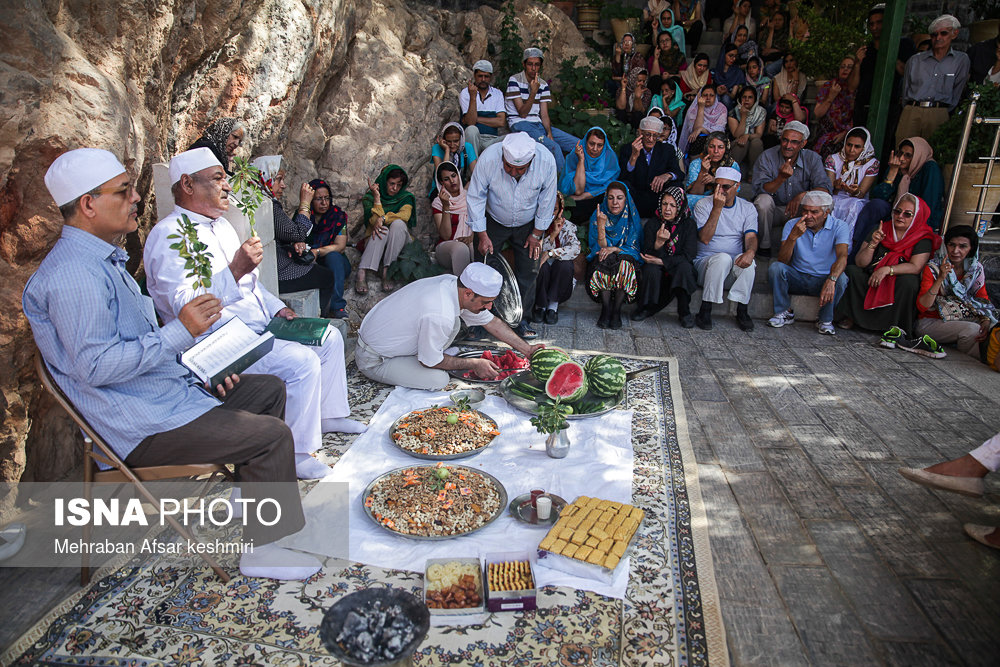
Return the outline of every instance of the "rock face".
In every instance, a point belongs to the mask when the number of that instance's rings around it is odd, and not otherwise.
[[[51,480],[67,474],[80,460],[73,425],[41,390],[30,366],[35,349],[19,302],[24,283],[58,237],[62,219],[44,187],[43,174],[58,153],[80,146],[104,147],[118,154],[133,173],[144,200],[140,230],[125,241],[137,271],[145,232],[153,222],[151,165],[187,147],[214,117],[230,114],[245,119],[250,131],[240,153],[249,156],[276,153],[286,156],[290,198],[299,182],[320,175],[333,184],[333,197],[357,223],[364,184],[387,161],[406,167],[419,203],[420,233],[430,241],[426,194],[430,177],[429,148],[442,123],[458,118],[457,94],[471,75],[469,64],[485,56],[498,37],[500,12],[488,6],[460,13],[402,0],[175,0],[167,1],[27,0],[0,6],[0,181],[0,480]],[[549,5],[517,0],[516,9],[526,37],[551,29],[550,63],[586,52],[581,36],[564,14]]]

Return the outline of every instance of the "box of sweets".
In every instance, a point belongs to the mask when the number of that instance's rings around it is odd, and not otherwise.
[[[536,557],[533,552],[519,551],[486,553],[484,567],[484,579],[486,587],[486,607],[490,612],[506,611],[533,610],[537,608],[537,589],[535,584],[534,563]]]
[[[424,583],[424,601],[429,609],[432,626],[453,625],[472,625],[484,623],[487,618],[481,564],[479,558],[450,558],[428,559],[425,566]]]

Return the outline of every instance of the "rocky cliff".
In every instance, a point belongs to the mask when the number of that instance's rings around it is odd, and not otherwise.
[[[19,303],[24,283],[58,237],[62,220],[44,187],[43,174],[58,153],[79,146],[105,147],[119,155],[135,176],[144,199],[140,231],[125,242],[137,270],[144,233],[153,222],[151,165],[188,146],[211,120],[222,114],[243,117],[250,129],[241,151],[246,157],[279,152],[286,156],[290,185],[320,175],[332,183],[334,199],[357,221],[365,180],[389,159],[407,168],[422,208],[430,174],[428,159],[431,142],[445,121],[458,119],[457,94],[471,75],[469,64],[496,50],[500,12],[488,6],[462,12],[400,0],[249,0],[235,3],[218,0],[119,0],[26,0],[0,8],[0,227],[0,480],[51,480],[67,474],[79,461],[74,427],[49,398],[43,395],[31,368],[34,345]],[[586,47],[571,21],[549,5],[517,0],[517,13],[525,39],[548,28],[553,36],[548,63],[582,54]]]

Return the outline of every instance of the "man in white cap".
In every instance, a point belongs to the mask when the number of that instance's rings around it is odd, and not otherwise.
[[[767,322],[770,326],[778,328],[794,322],[794,314],[790,307],[789,294],[820,296],[820,307],[817,328],[820,334],[836,335],[832,321],[834,309],[847,287],[848,278],[845,272],[851,240],[851,231],[848,224],[832,216],[833,200],[830,194],[824,191],[810,191],[801,199],[800,218],[789,220],[785,225],[777,258],[770,265],[768,274],[774,300],[774,316]]]
[[[465,128],[465,139],[475,147],[477,155],[481,155],[485,148],[500,140],[499,130],[506,127],[507,117],[503,92],[492,86],[494,67],[488,60],[480,60],[473,64],[473,78],[460,93],[459,99],[462,116],[461,121]]]
[[[747,311],[755,276],[755,253],[757,249],[757,216],[754,207],[747,201],[737,196],[741,173],[732,167],[720,167],[715,174],[715,190],[712,196],[701,199],[695,206],[694,215],[698,230],[698,251],[694,262],[699,284],[703,286],[701,309],[695,317],[695,323],[700,329],[709,330],[713,327],[711,315],[713,304],[723,303],[724,288],[729,287],[729,299],[737,303],[737,325],[744,331],[753,331],[754,325]]]
[[[798,216],[800,201],[808,190],[823,190],[829,192],[831,187],[822,159],[815,151],[804,148],[810,134],[807,125],[797,121],[785,123],[780,140],[780,144],[764,151],[753,167],[753,185],[754,205],[758,214],[758,231],[760,248],[770,255],[773,227]]]
[[[476,254],[478,258],[500,251],[506,241],[510,242],[514,255],[514,270],[522,303],[523,313],[531,313],[535,294],[535,280],[538,270],[542,237],[552,222],[556,202],[557,174],[554,160],[549,152],[522,131],[506,135],[501,142],[487,148],[478,160],[467,190],[468,223],[476,236]],[[516,331],[522,338],[531,339],[537,336],[523,319]]]
[[[294,318],[296,314],[260,284],[257,267],[264,256],[259,238],[253,237],[241,244],[235,230],[223,216],[230,204],[228,196],[231,189],[221,164],[208,148],[196,148],[177,155],[170,162],[170,176],[175,203],[174,209],[154,226],[146,240],[144,258],[149,292],[164,322],[170,322],[196,294],[188,277],[184,259],[169,246],[174,242],[169,236],[180,233],[181,217],[185,215],[195,224],[199,240],[206,245],[211,256],[212,282],[210,291],[221,299],[224,305],[221,322],[237,317],[258,333],[264,330],[273,317]],[[315,347],[276,339],[272,351],[249,368],[249,372],[276,375],[286,382],[288,406],[286,420],[294,435],[297,473],[301,479],[324,477],[330,469],[310,455],[321,447],[323,431],[362,432],[366,427],[350,419],[342,336],[335,329],[323,344]]]
[[[244,497],[260,497],[258,483],[268,483],[266,494],[280,503],[282,519],[270,529],[256,521],[256,513],[248,513],[243,538],[254,542],[254,550],[243,555],[239,566],[243,575],[304,580],[322,567],[316,559],[274,546],[272,542],[301,529],[304,522],[294,471],[292,434],[283,421],[286,394],[280,379],[265,375],[232,376],[216,389],[223,403],[188,381],[189,374],[177,361],[177,355],[192,345],[196,337],[219,321],[222,305],[213,294],[200,295],[184,305],[177,317],[160,329],[150,302],[124,267],[129,256],[116,243],[126,234],[135,230],[139,197],[122,164],[109,151],[86,148],[65,152],[54,161],[45,175],[45,183],[65,219],[60,238],[27,283],[21,303],[39,349],[58,386],[119,457],[132,467],[201,463],[235,464]]]
[[[659,197],[664,188],[673,185],[680,185],[679,180],[683,174],[678,162],[676,152],[670,144],[659,140],[664,127],[663,121],[653,116],[647,116],[641,120],[636,138],[630,143],[625,143],[619,148],[618,157],[621,172],[619,179],[627,185],[642,218],[654,217],[659,201]]]
[[[444,388],[449,381],[448,370],[468,369],[484,380],[495,378],[500,371],[492,361],[480,358],[465,358],[453,356],[446,352],[459,332],[460,320],[471,326],[482,326],[493,336],[528,357],[543,345],[529,345],[489,311],[493,301],[500,291],[503,280],[500,273],[485,264],[475,262],[468,265],[459,277],[448,275],[426,278],[412,282],[379,302],[365,317],[359,330],[356,362],[360,371],[369,378],[383,383],[419,389],[436,390]]]
[[[506,111],[510,128],[514,132],[524,132],[544,145],[554,156],[558,172],[562,172],[565,158],[564,154],[574,151],[580,139],[552,126],[549,118],[548,107],[551,101],[551,94],[549,85],[540,75],[543,62],[543,52],[537,48],[528,48],[523,53],[524,70],[510,77],[507,84],[506,95]]]

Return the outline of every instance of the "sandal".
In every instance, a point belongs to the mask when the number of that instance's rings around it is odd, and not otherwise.
[[[355,293],[363,295],[368,293],[368,289],[367,280],[357,279],[355,282]]]

